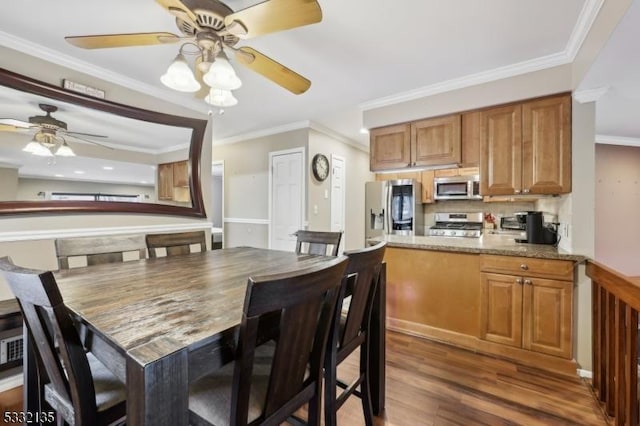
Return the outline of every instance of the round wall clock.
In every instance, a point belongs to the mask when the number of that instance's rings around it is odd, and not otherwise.
[[[314,176],[317,180],[321,182],[327,179],[329,172],[329,161],[325,155],[321,154],[316,154],[312,160],[312,171]]]

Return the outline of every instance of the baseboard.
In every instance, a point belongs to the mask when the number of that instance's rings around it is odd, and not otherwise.
[[[1,379],[0,380],[0,393],[17,387],[23,385],[23,377],[21,373]]]
[[[577,373],[579,377],[591,379],[593,378],[593,372],[589,370],[579,369],[577,369]]]

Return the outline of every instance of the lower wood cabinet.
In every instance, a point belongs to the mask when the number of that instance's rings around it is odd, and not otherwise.
[[[572,357],[573,267],[573,262],[503,256],[481,256],[481,339],[493,342],[569,359]]]

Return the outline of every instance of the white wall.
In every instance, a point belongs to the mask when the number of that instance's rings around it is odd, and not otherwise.
[[[214,227],[222,228],[223,224],[222,223],[223,214],[222,216],[223,198],[223,180],[222,176],[212,176],[212,202],[211,217],[211,221]]]

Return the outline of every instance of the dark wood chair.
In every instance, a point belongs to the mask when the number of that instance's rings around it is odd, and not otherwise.
[[[342,232],[326,232],[316,231],[300,230],[295,233],[297,238],[296,247],[296,253],[316,254],[321,255],[327,255],[327,250],[331,245],[329,254],[337,257],[342,236]]]
[[[90,353],[86,353],[63,300],[54,277],[50,271],[39,271],[16,267],[8,257],[2,257],[0,261],[0,270],[19,303],[36,358],[39,379],[43,387],[44,400],[57,412],[58,424],[62,424],[62,420],[71,425],[107,425],[122,419],[126,416],[125,387],[102,363]]]
[[[234,361],[214,373],[195,382],[190,388],[189,408],[191,425],[279,425],[290,417],[298,409],[308,402],[308,424],[320,425],[322,370],[329,332],[340,291],[345,289],[341,284],[347,264],[346,258],[340,257],[315,267],[295,272],[249,279],[245,298],[242,321],[239,332]],[[260,346],[256,346],[259,322],[262,316],[278,312],[281,317],[277,338]]]
[[[335,313],[325,361],[324,375],[325,379],[325,425],[333,426],[337,425],[337,410],[342,406],[349,396],[353,394],[361,398],[366,426],[373,426],[373,414],[369,389],[369,384],[367,371],[369,351],[369,326],[374,297],[381,269],[386,243],[382,242],[372,247],[359,250],[344,252],[350,261],[346,272],[347,279],[344,284],[347,288],[343,293],[350,299],[346,313],[342,308],[344,304],[339,300]],[[337,366],[346,358],[360,347],[360,355],[359,376],[349,385],[337,379]],[[336,396],[338,386],[342,389],[341,395]]]
[[[125,254],[129,252],[134,253],[132,260],[137,258],[142,259],[146,258],[146,246],[144,240],[144,236],[140,234],[134,235],[122,235],[102,237],[83,237],[63,239],[55,239],[55,246],[59,269],[70,269],[70,258],[79,257],[86,257],[86,264],[90,266],[99,264],[123,262],[125,259]]]
[[[206,236],[204,231],[197,231],[193,232],[174,233],[162,234],[150,234],[146,235],[146,243],[150,258],[154,258],[158,257],[158,249],[165,248],[167,256],[182,255],[191,253],[191,245],[199,245],[201,253],[206,251]]]

